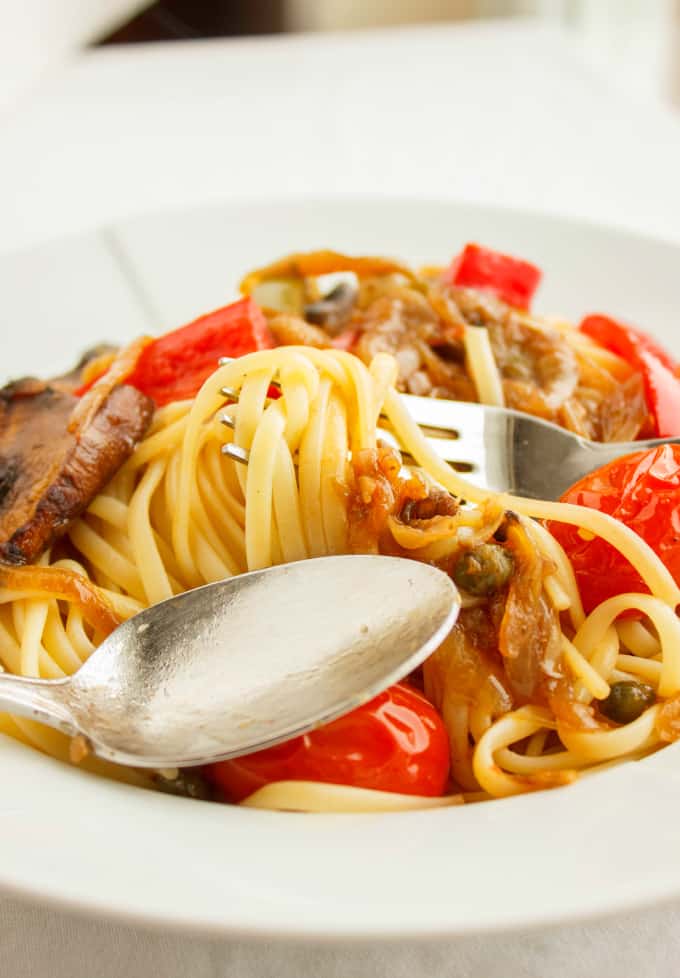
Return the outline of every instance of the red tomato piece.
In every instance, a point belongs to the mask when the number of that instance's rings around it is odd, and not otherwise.
[[[494,294],[498,298],[512,306],[521,309],[528,309],[532,298],[541,279],[541,271],[529,262],[500,253],[470,242],[453,261],[442,277],[445,284],[476,289]]]
[[[680,381],[678,377],[678,363],[658,344],[642,331],[602,315],[591,315],[584,318],[580,325],[580,330],[588,335],[598,343],[621,357],[642,374],[648,406],[654,421],[654,435],[660,437],[680,435]]]
[[[261,349],[269,349],[275,345],[262,312],[252,299],[244,298],[228,306],[216,310],[156,339],[145,348],[140,356],[135,369],[127,382],[152,398],[158,406],[195,396],[204,382],[217,368],[219,357],[237,357]]]
[[[586,333],[603,346],[627,360],[641,347],[648,349],[673,373],[678,371],[678,363],[666,350],[644,331],[625,323],[620,322],[602,314],[594,314],[584,317],[579,327],[581,331]]]
[[[625,456],[587,475],[564,494],[561,501],[589,507],[611,515],[632,529],[652,547],[680,585],[680,445],[664,445]],[[563,547],[572,563],[585,609],[589,612],[605,599],[621,593],[636,591],[648,593],[648,589],[635,569],[616,549],[602,539],[583,540],[576,527],[552,521],[549,530]]]
[[[435,796],[443,794],[447,784],[449,769],[449,741],[443,721],[433,706],[414,688],[402,683],[390,688],[354,711],[318,729],[274,747],[231,760],[215,763],[204,768],[205,776],[220,789],[228,800],[238,802],[268,783],[283,780],[308,780],[349,785],[399,793]]]

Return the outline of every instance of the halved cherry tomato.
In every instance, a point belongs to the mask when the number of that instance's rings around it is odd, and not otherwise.
[[[589,315],[583,319],[579,328],[602,346],[620,356],[641,373],[644,383],[647,403],[654,422],[653,436],[661,437],[680,435],[680,380],[678,376],[678,364],[658,343],[642,331],[626,324],[618,322],[604,315]]]
[[[309,780],[349,785],[400,793],[436,796],[444,792],[449,774],[449,743],[444,723],[435,708],[414,688],[400,682],[354,711],[316,730],[277,746],[238,758],[209,765],[204,770],[206,777],[220,789],[228,800],[238,802],[266,784],[281,780]]]
[[[614,517],[632,529],[647,542],[661,559],[680,585],[680,445],[665,445],[624,456],[586,476],[562,495],[562,501],[597,509]],[[551,521],[549,528],[554,537],[561,543],[572,563],[586,611],[590,611],[605,599],[624,592],[649,590],[633,566],[609,544],[598,538],[583,540],[576,527]]]
[[[541,271],[529,262],[500,253],[469,242],[444,273],[443,280],[446,284],[477,289],[491,293],[510,305],[522,309],[528,309],[532,298],[541,278]]]

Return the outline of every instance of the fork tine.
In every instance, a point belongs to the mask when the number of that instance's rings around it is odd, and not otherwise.
[[[482,481],[482,473],[487,469],[487,455],[490,449],[504,451],[506,446],[488,443],[487,428],[490,412],[499,411],[507,413],[501,409],[488,408],[480,404],[406,395],[402,395],[402,400],[412,418],[419,426],[433,450],[444,460],[455,466],[459,471],[480,473],[477,478],[471,475],[471,481],[484,485],[486,480]]]
[[[466,434],[471,431],[482,431],[485,414],[490,409],[477,403],[465,402],[403,394],[401,398],[410,415],[421,426],[437,430],[442,433],[462,433]]]
[[[249,452],[246,450],[237,446],[232,443],[227,443],[221,446],[221,451],[223,455],[227,456],[240,463],[247,465],[249,461]]]
[[[240,393],[235,388],[224,386],[219,389],[219,394],[232,403],[236,403],[239,401]],[[270,386],[274,386],[278,389],[280,385],[271,382]],[[267,403],[271,402],[272,398],[267,398]]]
[[[479,450],[475,454],[469,450],[472,446],[466,445],[463,440],[432,438],[427,437],[427,442],[440,457],[454,467],[459,472],[471,472],[477,469]],[[393,432],[383,428],[378,428],[377,432],[379,437],[401,453],[404,463],[408,465],[417,464],[416,460],[407,452]]]
[[[418,420],[415,413],[410,408],[409,402],[410,398],[406,395],[402,395],[402,399],[404,399],[411,415],[418,424],[424,434],[437,438],[445,440],[456,440],[462,437],[461,432],[456,428],[449,424],[445,427],[426,423]],[[389,424],[389,419],[387,413],[381,412],[378,418],[383,422]]]
[[[228,364],[233,362],[236,358],[224,356],[219,358],[218,363],[219,366],[224,366]],[[270,380],[270,386],[280,389],[281,386],[279,381],[275,380]]]
[[[428,439],[428,441],[441,457],[459,471],[469,472],[476,468],[476,464],[461,457],[460,453],[453,448],[459,442],[440,439]],[[405,464],[410,465],[416,464],[416,460],[403,448],[393,433],[383,429],[378,429],[380,437],[393,447],[400,451]],[[249,452],[242,448],[231,443],[221,445],[221,453],[242,464],[249,464]],[[222,424],[233,429],[235,425],[235,419],[225,414],[219,419]]]

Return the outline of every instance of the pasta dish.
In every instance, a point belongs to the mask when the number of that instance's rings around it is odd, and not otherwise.
[[[408,412],[401,393],[506,406],[527,412],[590,439],[611,442],[680,434],[680,369],[671,356],[639,329],[597,313],[575,325],[529,312],[541,273],[528,262],[469,244],[447,267],[412,268],[387,258],[352,257],[328,251],[292,255],[245,276],[239,300],[155,339],[144,337],[124,349],[102,346],[88,353],[71,373],[46,380],[23,377],[0,390],[0,663],[16,675],[57,679],[75,671],[117,625],[154,603],[200,585],[275,564],[332,554],[373,552],[433,563],[451,576],[462,596],[462,611],[449,637],[414,675],[341,719],[279,746],[200,769],[147,772],[116,767],[79,751],[64,735],[27,719],[0,713],[0,731],[55,757],[134,784],[251,806],[301,810],[387,810],[474,802],[557,786],[612,762],[639,759],[680,736],[680,447],[667,445],[632,453],[588,475],[557,501],[539,501],[482,491],[437,455]]]

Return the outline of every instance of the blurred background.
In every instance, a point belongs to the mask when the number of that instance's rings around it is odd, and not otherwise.
[[[680,104],[680,0],[159,0],[153,4],[134,3],[137,13],[107,37],[109,43],[284,32],[331,31],[421,23],[504,17],[533,17],[567,26],[595,62],[611,73],[613,80],[634,95],[657,95]]]
[[[12,26],[0,33],[0,107],[18,87],[27,86],[35,75],[79,48],[89,44],[116,44],[215,37],[376,28],[405,24],[529,17],[565,26],[595,65],[608,73],[612,82],[636,98],[658,97],[680,107],[680,0],[158,0],[154,3],[137,0],[0,0],[1,23]],[[512,70],[512,52],[508,53],[508,70]]]

